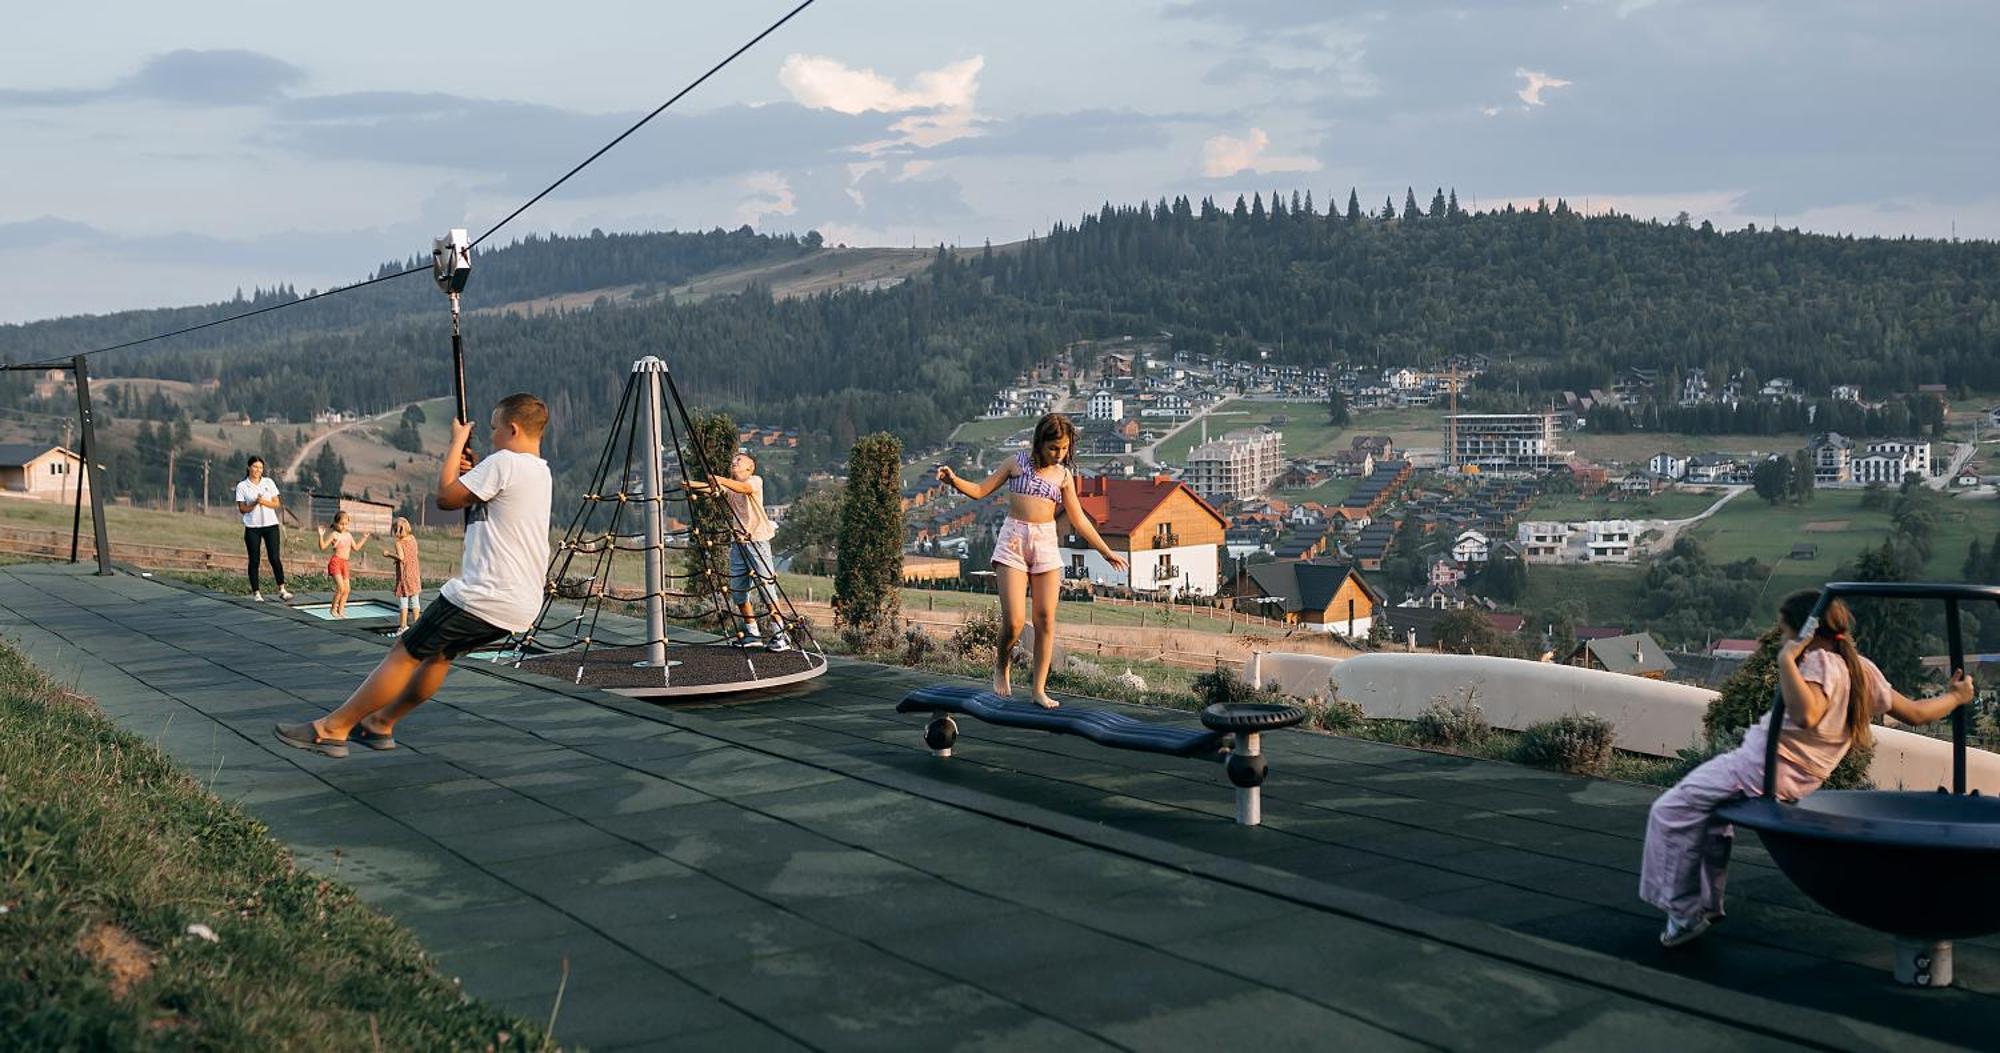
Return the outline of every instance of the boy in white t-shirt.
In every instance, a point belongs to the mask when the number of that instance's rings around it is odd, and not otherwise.
[[[350,739],[377,749],[393,749],[396,723],[436,693],[455,658],[530,628],[541,609],[548,562],[552,478],[539,453],[549,414],[545,402],[525,392],[502,399],[492,412],[490,446],[494,451],[474,466],[466,446],[473,426],[454,420],[451,440],[442,462],[435,504],[442,510],[469,509],[461,573],[441,587],[440,597],[401,635],[380,664],[340,708],[318,720],[277,726],[274,733],[287,745],[344,758]]]
[[[775,572],[770,542],[776,531],[763,506],[763,480],[755,473],[756,463],[748,453],[738,452],[732,459],[728,476],[718,476],[706,481],[691,481],[686,488],[695,493],[721,494],[725,498],[731,520],[732,540],[729,557],[730,595],[744,623],[733,641],[737,646],[752,647],[765,646],[751,600],[753,591],[763,605],[773,627],[768,648],[773,651],[787,651],[791,646],[775,595]]]

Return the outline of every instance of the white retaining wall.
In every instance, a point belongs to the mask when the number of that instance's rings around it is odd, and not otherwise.
[[[1668,756],[1702,739],[1702,718],[1716,693],[1702,688],[1556,664],[1483,656],[1377,652],[1343,659],[1308,654],[1258,653],[1246,662],[1245,677],[1253,684],[1273,687],[1297,698],[1326,693],[1329,681],[1337,683],[1340,697],[1360,704],[1367,717],[1413,720],[1440,695],[1462,702],[1469,687],[1491,725],[1513,731],[1575,711],[1593,713],[1614,723],[1618,748],[1647,755]],[[1931,789],[1950,782],[1952,758],[1951,742],[1878,726],[1869,776],[1878,788]],[[1972,748],[1968,753],[1968,789],[2000,794],[2000,755]]]

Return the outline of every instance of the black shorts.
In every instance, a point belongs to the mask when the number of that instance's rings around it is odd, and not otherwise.
[[[504,640],[511,635],[510,631],[496,627],[473,615],[446,599],[441,597],[425,609],[416,622],[397,639],[400,644],[412,657],[423,659],[442,655],[448,660],[455,660],[467,653]]]

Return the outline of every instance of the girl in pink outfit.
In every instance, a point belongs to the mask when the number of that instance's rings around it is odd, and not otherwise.
[[[1795,801],[1818,788],[1854,745],[1871,745],[1870,724],[1884,712],[1909,725],[1939,720],[1973,697],[1973,682],[1957,669],[1946,693],[1916,702],[1894,691],[1875,664],[1859,653],[1852,639],[1853,616],[1844,601],[1832,599],[1809,639],[1799,636],[1818,597],[1816,592],[1800,590],[1779,605],[1779,628],[1785,638],[1776,659],[1786,721],[1778,742],[1777,792],[1781,799]],[[1762,793],[1770,716],[1749,727],[1739,748],[1708,760],[1654,802],[1649,815],[1640,884],[1640,898],[1668,914],[1660,943],[1671,948],[1695,939],[1724,914],[1723,897],[1734,828],[1712,814],[1723,804]]]
[[[1078,432],[1064,415],[1051,413],[1036,424],[1031,445],[978,484],[959,478],[948,465],[938,467],[937,478],[977,501],[1005,485],[1009,488],[1009,511],[996,540],[993,558],[1002,609],[1002,625],[992,689],[1002,697],[1011,695],[1010,657],[1031,605],[1034,619],[1033,700],[1045,709],[1060,705],[1046,694],[1046,681],[1053,655],[1053,632],[1061,585],[1060,547],[1056,527],[1056,516],[1067,513],[1072,530],[1120,572],[1127,562],[1105,544],[1080,506],[1070,462]]]
[[[399,614],[398,634],[402,633],[414,619],[421,615],[420,601],[421,579],[418,544],[409,521],[406,517],[397,517],[393,524],[393,543],[388,553],[395,565],[395,584],[393,593],[398,602]]]

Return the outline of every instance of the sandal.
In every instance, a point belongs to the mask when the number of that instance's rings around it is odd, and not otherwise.
[[[392,734],[376,733],[362,724],[357,724],[350,732],[349,741],[359,743],[375,750],[391,750],[396,748],[397,744]]]
[[[347,740],[327,738],[318,732],[312,721],[295,724],[280,724],[275,726],[274,733],[279,740],[285,744],[302,750],[315,751],[334,758],[345,758],[348,754]]]

